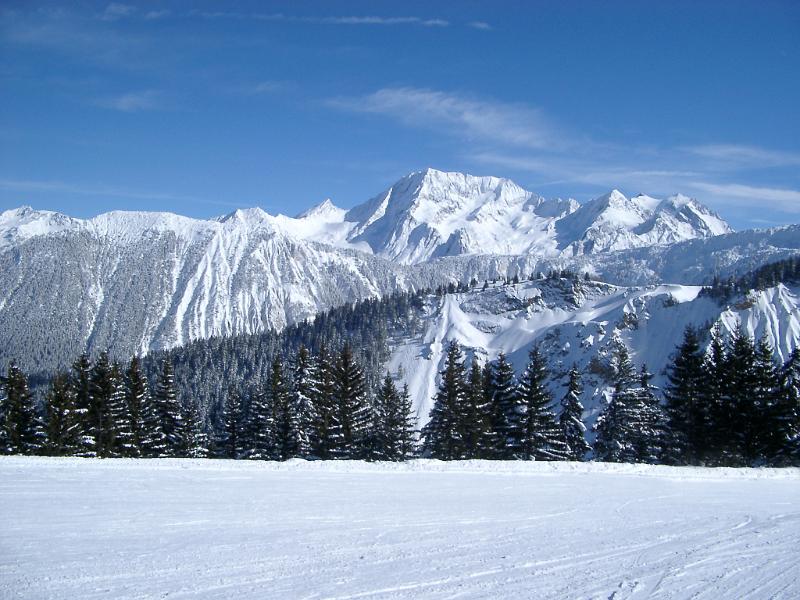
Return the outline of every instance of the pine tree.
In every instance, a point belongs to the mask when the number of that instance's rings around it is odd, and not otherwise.
[[[800,465],[800,348],[795,348],[781,370],[780,385],[780,398],[777,404],[774,416],[774,426],[777,433],[778,448],[774,461],[778,465]]]
[[[626,434],[632,452],[629,456],[625,457],[627,461],[654,464],[661,462],[662,455],[666,440],[666,417],[664,411],[654,393],[650,382],[652,375],[643,364],[640,372],[639,387],[632,389],[631,401],[626,407],[625,424]]]
[[[153,396],[153,401],[160,420],[165,442],[165,453],[161,456],[184,456],[186,452],[185,440],[186,436],[182,407],[178,399],[173,363],[167,356],[162,362],[161,369]]]
[[[596,459],[607,462],[623,462],[634,454],[628,434],[627,422],[628,414],[628,407],[633,401],[633,388],[636,382],[636,377],[628,351],[623,342],[618,342],[615,349],[615,370],[614,391],[610,401],[598,417],[595,427],[596,437],[594,448],[594,454]]]
[[[53,379],[45,399],[46,433],[47,440],[45,450],[48,455],[55,456],[68,456],[79,452],[81,439],[81,428],[75,404],[75,394],[67,374],[59,373]]]
[[[198,407],[196,403],[192,401],[187,401],[183,408],[183,417],[185,425],[185,455],[190,458],[204,458],[208,457],[208,439]]]
[[[551,408],[553,399],[546,387],[547,371],[546,361],[537,345],[530,351],[528,364],[520,382],[520,402],[522,410],[517,413],[521,416],[523,429],[519,449],[513,453],[512,457],[530,460],[565,460],[567,456],[567,449],[561,430],[556,421],[556,417]]]
[[[297,433],[297,457],[308,458],[314,455],[315,450],[319,445],[318,435],[316,427],[319,420],[319,415],[314,402],[319,393],[316,375],[316,367],[313,359],[305,346],[301,344],[295,359],[293,378],[293,384],[290,396],[290,402],[295,418]]]
[[[367,402],[365,381],[363,368],[356,362],[349,344],[345,344],[339,354],[335,369],[334,396],[334,407],[330,438],[332,443],[331,454],[333,458],[363,458],[366,449],[367,439],[372,427],[370,409]]]
[[[765,335],[756,345],[754,366],[755,384],[751,400],[752,405],[753,429],[747,445],[749,449],[746,453],[751,464],[763,464],[774,461],[780,452],[782,444],[778,415],[781,403],[781,374],[774,358],[774,350]]]
[[[111,456],[136,457],[140,451],[133,441],[133,433],[131,427],[131,418],[126,398],[123,373],[120,364],[116,362],[112,364],[111,375],[113,389],[109,404],[109,422],[112,433],[110,449],[111,447]]]
[[[761,428],[759,411],[754,396],[758,383],[758,375],[756,367],[756,350],[752,339],[747,334],[740,323],[730,338],[725,371],[726,385],[723,397],[727,438],[724,461],[730,466],[742,466],[749,465],[757,458],[756,439],[757,433]]]
[[[566,454],[569,460],[578,461],[584,460],[585,455],[591,448],[585,438],[586,427],[582,419],[584,407],[580,401],[580,397],[583,392],[581,384],[581,376],[576,364],[572,366],[568,376],[567,391],[561,402],[562,408],[559,420],[563,438],[566,445]]]
[[[464,401],[465,392],[464,387],[465,370],[462,352],[457,342],[453,340],[449,344],[446,355],[444,368],[441,372],[441,380],[428,423],[423,429],[424,449],[431,457],[443,460],[452,460],[462,458],[464,451],[464,441],[458,427],[457,415],[459,411],[459,407]]]
[[[398,416],[402,414],[402,419],[398,418],[396,421],[400,426],[398,433],[398,443],[400,452],[400,456],[399,460],[404,460],[414,455],[416,444],[416,434],[417,420],[413,410],[413,406],[408,386],[405,383],[400,394],[400,401],[398,405]]]
[[[703,371],[705,378],[705,383],[700,389],[700,398],[706,417],[706,425],[705,429],[706,437],[704,463],[712,465],[724,464],[730,439],[731,421],[732,417],[726,401],[727,389],[729,385],[727,373],[728,366],[727,349],[723,340],[719,322],[711,330],[711,340],[703,364]]]
[[[463,458],[470,459],[483,457],[486,453],[485,443],[490,434],[489,429],[491,417],[491,404],[487,400],[484,385],[484,377],[482,368],[476,357],[473,357],[468,376],[465,392],[464,401],[460,404],[464,408],[458,411],[460,416],[459,420],[464,442],[464,451]]]
[[[82,456],[95,456],[95,439],[93,433],[93,425],[90,413],[92,404],[91,393],[91,380],[92,364],[88,353],[83,353],[73,364],[70,384],[75,395],[76,416],[79,424],[80,436],[78,454]]]
[[[150,400],[148,395],[146,379],[141,369],[141,360],[135,355],[131,360],[124,376],[124,401],[127,408],[128,423],[127,427],[130,434],[130,447],[129,456],[144,456],[148,454],[147,448],[152,445],[151,441],[153,434],[148,431],[147,413]]]
[[[313,441],[315,442],[314,455],[324,460],[331,458],[334,450],[334,442],[333,438],[335,413],[335,359],[324,344],[320,349],[317,361],[317,384],[313,400],[316,413]]]
[[[9,454],[38,454],[45,442],[41,422],[37,414],[32,394],[29,391],[27,378],[13,361],[8,367],[7,376],[0,379],[4,394],[0,427],[4,444],[3,452]]]
[[[245,426],[240,397],[235,391],[231,390],[228,394],[223,409],[221,426],[217,438],[216,443],[217,449],[221,457],[225,458],[234,459],[242,458],[244,451],[242,443],[245,436],[244,427]]]
[[[299,452],[300,438],[298,418],[290,401],[289,387],[284,374],[284,368],[280,359],[276,356],[272,361],[268,385],[268,394],[273,413],[275,450],[276,458],[284,460],[297,456]]]
[[[704,368],[704,359],[697,332],[693,327],[687,326],[684,332],[683,340],[671,365],[668,370],[668,384],[665,391],[667,402],[666,409],[670,438],[667,459],[674,464],[700,464],[707,452],[708,416],[702,392],[707,384],[707,375]]]
[[[507,359],[505,354],[501,352],[492,367],[492,389],[493,393],[492,402],[497,419],[494,424],[495,443],[494,452],[494,457],[500,459],[508,459],[517,458],[526,453],[528,449],[523,447],[526,442],[526,407],[518,388],[513,367]]]
[[[413,435],[414,419],[411,413],[411,402],[406,385],[402,392],[398,391],[392,377],[387,373],[375,399],[374,443],[375,441],[374,455],[375,459],[394,461],[401,461],[407,459],[413,444]]]
[[[242,424],[238,439],[239,450],[237,452],[241,457],[256,460],[274,460],[280,457],[276,439],[276,432],[275,409],[273,404],[268,381],[267,388],[259,389],[251,395],[248,408],[245,415],[243,410],[240,419]],[[225,428],[232,433],[234,431],[231,424]]]
[[[107,352],[102,352],[92,367],[89,388],[89,396],[90,402],[88,414],[88,420],[89,424],[88,435],[91,440],[91,452],[93,456],[104,458],[116,455],[115,446],[116,433],[112,413],[112,405],[117,389],[117,382],[115,381],[111,363]]]

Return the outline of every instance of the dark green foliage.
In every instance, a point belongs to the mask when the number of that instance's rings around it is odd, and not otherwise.
[[[45,399],[46,436],[45,453],[52,456],[67,456],[75,454],[80,450],[81,430],[81,424],[78,417],[75,401],[75,393],[72,388],[68,374],[60,373],[53,378]]]
[[[318,370],[314,360],[306,347],[301,345],[294,362],[293,381],[289,400],[294,417],[297,439],[296,455],[303,458],[308,458],[314,455],[314,449],[319,446],[318,434],[316,426],[319,421],[319,414],[315,404],[319,397],[319,383],[317,379]]]
[[[216,442],[216,447],[219,457],[234,459],[243,458],[245,451],[244,443],[246,438],[245,430],[246,424],[239,395],[236,391],[231,391],[228,395],[223,409],[221,425]]]
[[[526,441],[526,406],[518,388],[513,367],[508,361],[506,355],[501,352],[497,360],[492,365],[492,375],[491,384],[493,412],[495,416],[493,427],[493,458],[500,459],[509,459],[522,457],[529,450],[523,447]]]
[[[566,394],[561,402],[562,409],[559,419],[559,423],[566,448],[566,455],[569,460],[582,461],[591,448],[585,438],[586,427],[582,420],[582,416],[584,408],[580,401],[580,397],[582,393],[581,378],[577,365],[573,365],[569,372]]]
[[[566,443],[551,407],[553,400],[546,386],[548,375],[545,358],[537,346],[530,351],[528,364],[521,379],[519,389],[519,404],[522,410],[515,412],[522,417],[522,435],[519,449],[513,457],[531,460],[565,460],[568,454]]]
[[[368,437],[372,428],[370,407],[367,402],[367,388],[363,369],[355,360],[351,346],[345,343],[339,354],[334,371],[333,408],[329,437],[331,448],[331,458],[361,458],[366,456]]]
[[[476,357],[473,356],[464,393],[464,399],[460,406],[459,415],[464,443],[464,451],[463,458],[470,459],[481,458],[490,454],[491,448],[487,448],[487,442],[491,442],[490,430],[491,418],[491,404],[487,397],[484,382],[484,373]]]
[[[293,407],[290,403],[290,394],[284,371],[283,362],[277,356],[273,361],[267,387],[268,400],[272,411],[274,439],[274,457],[283,460],[298,456],[300,439],[299,427]]]
[[[461,459],[464,454],[464,446],[463,431],[460,429],[458,415],[465,396],[465,388],[464,384],[465,374],[464,359],[460,347],[456,341],[451,341],[448,347],[445,362],[445,366],[441,374],[441,381],[438,392],[435,398],[429,421],[422,431],[424,442],[424,451],[432,457],[444,460]]]
[[[187,454],[185,424],[183,417],[183,410],[178,398],[178,393],[172,361],[167,357],[162,362],[161,369],[153,395],[153,401],[160,420],[162,430],[164,435],[165,449],[163,456],[182,456]]]
[[[4,397],[0,403],[0,430],[3,446],[2,451],[7,454],[36,454],[40,452],[45,441],[40,421],[37,414],[32,395],[29,390],[26,376],[22,372],[15,363],[11,363],[8,369],[6,377],[0,378],[0,383]]]
[[[398,461],[404,460],[411,455],[414,443],[414,430],[415,420],[411,411],[411,401],[406,386],[402,391],[398,390],[391,376],[387,373],[375,399],[374,450],[374,457],[381,460]]]
[[[670,440],[667,459],[675,464],[701,464],[707,452],[708,446],[706,435],[709,415],[702,393],[707,384],[703,353],[696,330],[689,325],[684,332],[684,337],[673,362],[668,371],[668,383],[665,393]]]

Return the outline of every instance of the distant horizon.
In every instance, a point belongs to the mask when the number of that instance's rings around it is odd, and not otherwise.
[[[83,217],[115,210],[161,210],[205,219],[239,207],[258,206],[271,213],[292,215],[329,197],[344,208],[363,202],[407,173],[431,164],[442,170],[503,176],[544,197],[572,197],[583,203],[616,186],[629,196],[642,192],[659,198],[679,193],[694,197],[739,229],[800,222],[800,3],[788,0],[644,3],[627,0],[602,2],[494,2],[464,1],[380,3],[359,0],[291,2],[276,0],[198,0],[189,8],[176,0],[151,3],[93,0],[79,3],[9,0],[0,11],[0,209],[26,204]]]

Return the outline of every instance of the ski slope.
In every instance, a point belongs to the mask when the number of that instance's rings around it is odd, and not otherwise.
[[[194,460],[97,460],[0,457],[0,598],[170,598],[338,598],[752,598],[800,598],[800,472],[796,470],[737,470],[564,463],[514,463],[413,461],[405,464],[198,461]]]

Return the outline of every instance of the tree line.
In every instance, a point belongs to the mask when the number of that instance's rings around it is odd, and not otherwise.
[[[229,391],[218,419],[203,420],[195,402],[180,399],[171,360],[164,358],[154,389],[150,390],[138,357],[133,357],[126,368],[110,360],[105,352],[93,363],[85,353],[72,366],[70,372],[57,374],[52,380],[41,411],[36,405],[25,375],[13,362],[0,382],[0,450],[7,454],[41,454],[55,456],[110,457],[219,457],[239,459],[283,460],[292,458],[402,460],[412,455],[415,447],[415,426],[408,389],[399,389],[388,373],[376,393],[370,395],[362,366],[355,360],[351,345],[345,344],[337,353],[324,349],[314,356],[302,345],[288,365],[276,356],[264,385],[255,386],[252,393],[244,397],[235,390]]]
[[[596,421],[593,447],[587,441],[581,401],[581,374],[575,365],[569,372],[563,396],[557,404],[546,385],[549,377],[544,357],[538,347],[532,348],[525,371],[518,377],[504,354],[495,361],[481,366],[475,357],[467,368],[460,347],[454,341],[449,347],[429,423],[422,430],[424,454],[445,460],[468,459],[583,460],[590,456],[599,461],[683,465],[732,466],[800,465],[800,350],[796,349],[784,365],[775,364],[773,350],[765,338],[757,343],[739,327],[726,342],[716,327],[707,353],[703,351],[697,331],[689,326],[668,370],[668,383],[662,394],[650,384],[652,376],[644,365],[637,371],[624,344],[616,345],[613,362],[613,391]]]
[[[505,354],[482,365],[474,356],[469,366],[457,341],[448,346],[441,380],[427,426],[417,433],[407,386],[399,389],[388,372],[374,391],[367,385],[364,371],[348,343],[334,351],[324,346],[314,355],[302,345],[289,361],[274,357],[264,383],[245,396],[231,388],[218,415],[203,418],[195,401],[180,400],[172,363],[165,357],[152,392],[137,356],[125,368],[102,353],[94,363],[86,353],[77,359],[69,372],[57,374],[51,381],[42,410],[37,407],[23,373],[13,363],[0,381],[0,448],[4,453],[97,457],[221,457],[237,459],[285,460],[290,458],[329,459],[402,460],[416,455],[448,460],[466,459],[533,460],[594,460],[658,464],[747,466],[800,464],[800,350],[795,350],[783,366],[775,363],[773,350],[765,339],[756,342],[739,327],[727,341],[715,327],[706,351],[695,328],[688,327],[668,369],[668,382],[662,393],[654,388],[646,366],[636,369],[624,344],[618,342],[613,357],[613,390],[596,422],[594,446],[589,446],[583,417],[581,371],[573,365],[559,402],[551,396],[546,356],[535,346],[522,373],[518,376]]]

